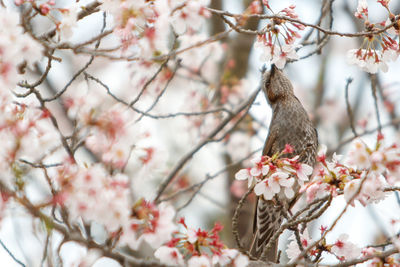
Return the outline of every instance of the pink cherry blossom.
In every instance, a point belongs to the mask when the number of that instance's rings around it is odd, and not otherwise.
[[[287,247],[286,252],[287,255],[290,260],[289,263],[291,263],[295,261],[301,253],[301,251],[299,247],[294,233],[292,233],[292,234],[289,238],[290,242]],[[300,240],[302,245],[304,249],[311,245],[312,241],[312,240],[309,236],[307,227],[300,235]]]
[[[171,22],[174,29],[177,34],[182,34],[188,29],[199,30],[201,26],[204,22],[204,18],[210,16],[210,14],[204,7],[209,4],[209,0],[193,0],[182,3],[183,7],[176,9],[172,16],[172,20]]]
[[[400,31],[394,27],[391,27],[386,31],[390,34],[394,36],[398,35]],[[389,18],[388,18],[385,23],[385,26],[387,26],[391,24],[392,22],[393,21]]]
[[[306,198],[308,203],[310,203],[317,198],[323,197],[323,196],[327,194],[326,187],[327,187],[326,184],[322,183],[322,181],[318,181],[317,179],[317,181],[309,183],[303,186],[300,190],[300,192],[306,192]]]
[[[138,249],[138,248],[143,240],[152,247],[157,248],[166,242],[171,239],[172,233],[176,232],[177,226],[174,222],[175,211],[170,204],[164,202],[157,206],[150,202],[143,200],[139,200],[138,204],[134,205],[137,209],[136,213],[140,215],[136,216],[132,216],[124,222],[123,229],[123,233],[120,239],[121,244],[126,244],[133,249]]]
[[[219,264],[223,266],[244,267],[248,265],[249,261],[248,257],[240,253],[238,250],[234,249],[223,249],[221,255],[214,255],[213,259],[212,260],[213,265]]]
[[[42,47],[27,34],[23,34],[24,30],[19,24],[20,14],[0,6],[0,24],[2,28],[0,32],[0,87],[9,88],[14,88],[19,79],[18,69],[18,65],[22,63],[25,59],[30,67],[35,62],[42,58]]]
[[[264,165],[264,161],[263,157],[259,158],[256,158],[252,160],[252,162],[255,166],[254,167],[250,169],[250,174],[255,177],[257,177],[261,175],[263,176],[268,174],[269,170],[269,165],[265,164]]]
[[[344,189],[344,197],[347,202],[353,205],[355,204],[349,201],[353,198],[359,201],[364,206],[370,203],[379,201],[387,197],[383,190],[384,186],[382,179],[379,175],[372,172],[369,173],[363,172],[360,179],[354,179],[347,183]],[[365,180],[362,185],[362,179],[366,179]],[[360,191],[360,186],[362,187]],[[354,195],[358,193],[358,195]]]
[[[335,254],[340,260],[349,260],[354,259],[359,257],[361,253],[361,249],[353,243],[348,241],[349,237],[347,234],[341,234],[337,240],[334,244],[331,249],[331,252]]]
[[[73,34],[73,29],[77,26],[78,14],[80,7],[75,3],[74,3],[66,9],[65,10],[62,14],[62,18],[60,22],[59,31],[60,35],[63,40],[71,38]]]
[[[188,263],[188,267],[211,267],[212,265],[211,261],[207,256],[203,255],[201,256],[194,256],[189,259]]]
[[[300,182],[308,181],[308,176],[312,174],[313,172],[313,168],[310,166],[306,164],[301,163],[297,163],[298,157],[297,155],[294,159],[286,161],[286,162],[290,165],[286,167],[290,171],[294,170],[296,174],[296,175],[300,180]]]
[[[250,172],[251,168],[245,168],[247,169],[242,169],[238,171],[235,175],[235,179],[240,180],[247,180],[251,178],[252,176]]]
[[[295,50],[298,47],[296,47],[292,45],[284,45],[276,51],[276,56],[272,58],[271,63],[275,64],[277,68],[282,69],[283,69],[285,65],[287,60],[291,60],[289,59],[295,60],[299,59],[299,57]]]
[[[177,248],[174,247],[162,246],[155,251],[154,256],[158,259],[159,259],[161,263],[168,265],[172,264],[178,266],[184,266],[184,260],[182,255]]]
[[[281,191],[281,187],[284,187],[284,191],[286,196],[289,198],[293,197],[294,193],[294,192],[291,187],[294,183],[294,178],[289,178],[289,174],[282,172],[275,172],[269,177],[265,179],[260,182],[255,186],[254,191],[256,195],[263,195],[263,197],[267,200],[271,200],[275,194],[279,193]]]
[[[367,0],[359,0],[358,3],[357,10],[354,15],[358,18],[362,18],[364,14],[368,19],[368,7]]]
[[[352,147],[348,155],[348,162],[349,164],[357,166],[357,168],[367,168],[371,165],[368,152],[367,151],[365,143],[358,139],[357,139],[352,143]]]
[[[294,45],[295,40],[301,37],[297,30],[303,30],[305,26],[287,21],[272,25],[268,24],[264,29],[265,33],[258,36],[257,41],[254,48],[261,49],[262,53],[260,59],[265,62],[271,62],[281,69],[285,66],[287,60],[297,60],[299,57],[296,52],[298,46]],[[277,15],[286,16],[295,19],[299,17],[294,10],[296,6],[292,5],[287,8],[285,8],[278,12]],[[270,7],[267,2],[263,4],[270,9]]]

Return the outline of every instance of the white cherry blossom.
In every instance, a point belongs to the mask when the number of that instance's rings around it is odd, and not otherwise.
[[[360,256],[361,252],[361,250],[358,246],[353,243],[348,241],[349,237],[347,234],[341,234],[333,246],[332,245],[331,252],[333,253],[337,256],[343,260],[347,260],[354,259]]]
[[[211,261],[207,256],[203,255],[201,256],[194,256],[189,259],[188,262],[187,266],[190,267],[210,267],[212,266],[212,262]]]
[[[161,263],[168,265],[180,266],[184,266],[184,260],[182,255],[177,248],[174,247],[162,246],[155,251],[154,256],[158,259],[159,259]]]
[[[271,200],[275,194],[279,193],[281,191],[281,187],[284,187],[284,191],[286,196],[289,198],[293,197],[294,193],[291,187],[294,183],[294,178],[287,178],[290,176],[286,173],[282,172],[275,172],[269,177],[265,179],[260,182],[255,186],[254,191],[256,195],[263,195],[263,197],[267,200]]]
[[[288,59],[291,60],[295,60],[299,59],[299,55],[297,54],[295,50],[298,47],[291,45],[283,45],[283,46],[279,48],[275,55],[272,59],[271,62],[276,65],[277,68],[282,69],[283,69]]]

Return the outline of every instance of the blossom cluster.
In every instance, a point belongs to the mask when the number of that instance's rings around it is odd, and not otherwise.
[[[68,39],[72,37],[75,26],[76,28],[80,10],[82,10],[81,5],[77,2],[72,2],[65,6],[61,6],[54,0],[41,1],[33,0],[14,0],[15,5],[20,6],[26,4],[31,5],[33,9],[37,11],[37,14],[47,18],[54,23],[56,27],[57,39],[63,41]]]
[[[295,49],[299,47],[293,43],[301,36],[298,32],[304,29],[304,25],[285,20],[285,17],[296,19],[299,17],[295,12],[295,4],[281,10],[275,14],[270,7],[267,1],[263,1],[267,8],[275,15],[280,16],[272,19],[271,23],[267,24],[262,30],[263,34],[259,35],[254,46],[262,51],[261,60],[265,62],[270,62],[275,65],[281,70],[285,65],[287,60],[295,60],[299,58]]]
[[[238,180],[248,180],[248,184],[249,188],[255,182],[254,193],[259,196],[262,195],[267,200],[271,200],[273,197],[281,192],[288,198],[293,198],[296,190],[294,190],[295,185],[303,185],[305,181],[308,181],[308,176],[312,174],[313,168],[309,165],[298,162],[298,156],[291,158],[280,158],[281,155],[294,152],[290,145],[286,145],[285,149],[282,152],[271,157],[267,156],[262,156],[252,160],[253,166],[249,168],[238,171],[234,177]]]
[[[253,166],[239,171],[234,178],[240,180],[248,180],[248,187],[254,185],[255,194],[267,200],[273,199],[277,195],[283,192],[286,198],[292,198],[295,184],[301,184],[300,193],[305,192],[308,203],[327,195],[335,197],[343,194],[346,201],[353,206],[356,200],[364,205],[384,199],[386,195],[385,188],[396,185],[400,182],[399,178],[400,162],[400,150],[397,144],[385,147],[383,143],[384,137],[379,133],[375,148],[370,148],[359,138],[354,140],[345,162],[342,164],[342,157],[334,154],[332,161],[328,161],[326,157],[326,146],[318,152],[317,159],[319,164],[311,181],[308,183],[308,177],[313,171],[313,167],[297,162],[298,156],[291,159],[279,158],[286,153],[292,153],[293,149],[288,145],[282,152],[271,157],[263,156],[253,160]],[[363,256],[359,247],[348,240],[349,236],[345,234],[340,235],[335,242],[331,244],[327,243],[325,236],[326,227],[321,227],[321,240],[306,253],[311,260],[318,260],[323,252],[334,255],[339,261],[345,261]],[[293,263],[314,241],[310,238],[307,229],[300,233],[300,242],[303,248],[299,248],[298,238],[293,234],[286,252]],[[394,259],[386,259],[389,261]]]
[[[304,254],[310,260],[314,262],[322,260],[322,257],[330,254],[334,256],[342,262],[351,260],[360,259],[360,262],[365,262],[365,266],[371,267],[382,266],[399,266],[399,259],[393,256],[385,257],[381,256],[382,250],[372,246],[361,248],[356,244],[350,241],[349,235],[344,233],[338,236],[334,242],[328,243],[325,237],[322,236],[328,228],[321,226],[320,228],[321,232],[321,239],[316,245],[315,242],[310,236],[307,227],[303,231],[299,233],[299,241],[294,233],[289,238],[290,241],[287,247],[286,252],[289,259],[289,264],[294,263],[298,260],[303,258]],[[372,258],[371,260],[361,260],[364,258]],[[314,245],[310,250],[309,247],[312,243]],[[303,254],[307,248],[308,249],[307,253]]]
[[[104,101],[105,92],[97,92],[90,97],[87,96],[97,88],[85,82],[81,82],[77,87],[80,90],[71,90],[65,93],[63,100],[64,105],[70,118],[74,120],[79,130],[75,134],[78,143],[84,141],[86,147],[108,168],[121,170],[125,168],[129,162],[135,162],[136,165],[149,166],[154,165],[158,158],[158,151],[161,150],[161,146],[155,146],[150,144],[152,139],[152,131],[146,127],[138,123],[134,123],[138,116],[122,105],[118,103],[116,104],[110,101]],[[160,161],[156,165],[161,166]]]
[[[188,227],[183,218],[178,222],[184,227],[184,231],[177,231],[177,226],[174,220],[175,214],[174,208],[165,202],[158,205],[142,198],[133,203],[130,199],[129,178],[122,174],[109,175],[101,164],[95,164],[85,168],[79,167],[72,162],[59,167],[48,174],[55,177],[57,184],[57,190],[49,204],[67,207],[69,212],[69,219],[74,223],[79,217],[86,223],[96,222],[104,227],[110,239],[114,241],[117,246],[128,246],[134,250],[138,250],[144,241],[156,250],[155,255],[162,263],[184,265],[184,254],[188,265],[193,266],[201,262],[207,266],[212,266],[216,264],[235,266],[247,266],[248,259],[235,250],[229,249],[220,241],[218,233],[222,230],[222,226],[217,223],[213,229],[208,232],[200,229],[196,230]]]
[[[109,175],[102,165],[96,164],[86,168],[79,167],[75,164],[66,164],[57,168],[54,175],[59,187],[59,189],[53,197],[52,203],[61,205],[68,208],[72,222],[80,218],[86,223],[96,222],[104,226],[110,237],[118,241],[120,245],[127,245],[134,250],[137,250],[142,242],[144,241],[154,248],[157,248],[171,238],[171,234],[176,230],[176,225],[174,222],[175,211],[169,204],[165,203],[158,205],[141,198],[132,204],[130,197],[129,180],[127,176],[122,174]],[[108,217],[103,215],[108,213]]]
[[[400,262],[398,257],[394,256],[383,257],[382,255],[383,251],[373,247],[367,247],[362,249],[362,253],[363,257],[374,257],[370,260],[368,262],[367,260],[365,265],[368,267],[383,266],[387,266],[391,267],[394,266],[399,266]]]
[[[0,34],[0,88],[14,88],[20,78],[19,74],[24,73],[26,68],[33,66],[34,63],[42,58],[42,48],[39,43],[34,40],[27,34],[23,34],[24,30],[19,21],[19,14],[9,10],[0,5],[0,23],[1,27]]]
[[[48,109],[42,109],[30,104],[18,103],[12,103],[7,91],[1,91],[0,96],[0,111],[2,115],[0,118],[0,145],[2,149],[0,153],[0,165],[2,176],[2,183],[13,188],[16,186],[22,191],[27,181],[26,176],[29,171],[24,162],[32,162],[39,161],[47,162],[48,157],[52,156],[58,144],[58,136],[50,122],[49,118],[51,114]]]
[[[396,39],[399,35],[399,29],[396,17],[390,10],[388,5],[389,1],[376,1],[379,3],[388,11],[388,17],[386,21],[379,23],[382,27],[386,27],[395,22],[397,22],[385,31],[377,34],[372,33],[368,34],[364,37],[364,41],[362,45],[359,49],[355,49],[349,50],[347,54],[348,62],[359,66],[363,70],[370,73],[377,73],[379,69],[385,72],[389,71],[387,63],[396,60],[400,52],[400,45]],[[357,10],[354,15],[358,18],[364,20],[365,28],[367,32],[372,32],[380,29],[375,25],[369,21],[368,12],[368,5],[366,0],[359,0]]]
[[[361,254],[361,249],[355,244],[349,241],[349,236],[346,234],[341,234],[336,240],[333,244],[327,244],[325,237],[316,245],[307,252],[307,256],[312,260],[318,260],[322,255],[323,252],[328,253],[333,255],[341,261],[358,258]],[[294,233],[290,236],[289,240],[291,240],[287,247],[286,252],[290,260],[289,263],[295,262],[304,250],[308,248],[308,247],[315,242],[310,238],[307,227],[300,235],[300,241],[302,248],[299,248],[299,244],[296,237]],[[325,227],[321,226],[321,235],[326,231]]]
[[[41,15],[47,15],[50,11],[55,5],[55,0],[48,0],[44,2],[40,1],[32,0],[14,0],[14,2],[16,6],[20,6],[26,3],[28,3],[32,5],[33,7],[34,8],[39,11]]]
[[[147,1],[143,0],[135,1],[119,1],[103,0],[102,9],[112,14],[116,28],[115,33],[121,38],[121,43],[124,49],[134,51],[139,48],[140,54],[144,57],[151,57],[166,53],[168,49],[167,45],[170,32],[170,24],[173,30],[177,35],[188,34],[199,30],[203,23],[205,18],[209,17],[209,13],[205,7],[209,4],[209,0],[201,0],[183,1],[179,0],[169,1]]]
[[[321,256],[325,253],[332,254],[341,261],[343,261],[358,258],[361,254],[361,249],[355,244],[348,240],[349,236],[346,234],[341,234],[336,240],[333,244],[327,244],[325,237],[316,245],[308,251],[306,255],[308,256],[310,260],[319,260]],[[299,256],[301,259],[301,253],[311,245],[315,242],[310,238],[307,227],[300,235],[300,242],[302,247],[300,250],[298,240],[296,239],[294,232],[289,239],[291,241],[288,245],[286,251],[287,255],[290,260],[289,263],[295,262]],[[321,236],[327,228],[321,226]]]
[[[354,205],[354,200],[358,200],[364,206],[369,203],[379,201],[385,198],[386,195],[384,189],[389,186],[393,186],[399,183],[400,157],[400,151],[398,145],[394,144],[388,147],[383,146],[383,135],[378,135],[376,146],[372,149],[367,146],[360,138],[353,141],[352,146],[345,164],[340,162],[341,157],[336,155],[334,156],[332,161],[328,161],[325,154],[326,148],[321,149],[318,155],[318,160],[322,165],[317,171],[311,182],[304,185],[300,191],[306,193],[308,202],[327,194],[329,194],[335,197],[343,192],[347,202]]]
[[[218,223],[215,224],[214,228],[209,231],[202,230],[200,228],[196,230],[187,226],[183,217],[178,222],[182,226],[182,230],[174,233],[173,237],[166,245],[162,246],[155,251],[155,257],[159,259],[163,263],[170,265],[171,264],[178,266],[190,266],[188,267],[201,266],[227,266],[246,267],[249,261],[247,257],[234,249],[229,249],[220,241],[219,234],[223,227]],[[185,258],[187,261],[186,265],[185,264]]]

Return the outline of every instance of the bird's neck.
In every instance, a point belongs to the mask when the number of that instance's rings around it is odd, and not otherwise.
[[[294,99],[298,99],[292,94],[288,94],[286,95],[282,95],[274,100],[275,101],[269,101],[272,109],[275,110],[279,107],[285,106],[291,104]]]

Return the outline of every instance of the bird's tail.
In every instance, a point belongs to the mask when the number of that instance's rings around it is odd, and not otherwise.
[[[267,201],[261,198],[258,199],[255,221],[256,219],[255,236],[252,245],[251,250],[251,254],[260,259],[275,262],[277,254],[278,240],[272,243],[267,252],[263,253],[264,249],[265,249],[268,242],[272,237],[276,233],[280,226],[284,217],[284,210],[282,206],[277,205],[271,201]],[[267,257],[261,258],[263,254]]]

